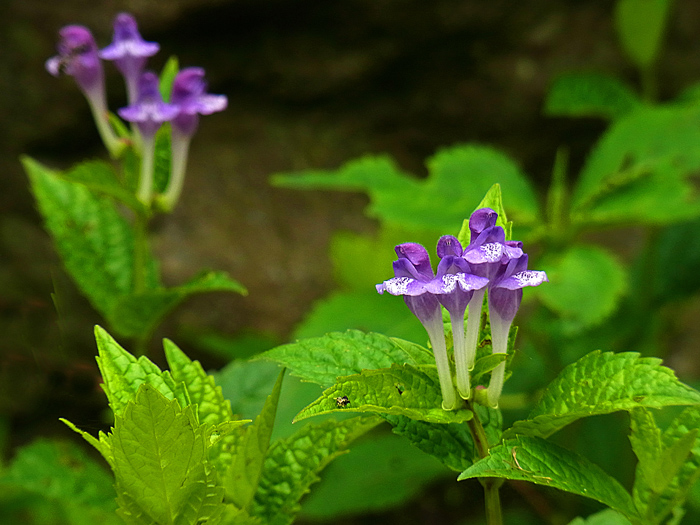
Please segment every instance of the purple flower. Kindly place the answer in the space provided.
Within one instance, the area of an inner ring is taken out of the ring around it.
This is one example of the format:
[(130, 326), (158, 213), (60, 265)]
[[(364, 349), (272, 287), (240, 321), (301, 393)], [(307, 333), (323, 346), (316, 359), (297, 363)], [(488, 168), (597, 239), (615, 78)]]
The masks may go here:
[(403, 295), (406, 303), (412, 313), (416, 315), (427, 331), (432, 345), (441, 387), (444, 409), (449, 410), (456, 408), (457, 400), (455, 393), (448, 359), (441, 312), (438, 300), (428, 289), (435, 277), (431, 267), (428, 253), (422, 245), (414, 243), (406, 243), (394, 247), (399, 259), (393, 263), (395, 277), (375, 286), (380, 294), (386, 291), (393, 295)]
[(198, 126), (200, 114), (205, 115), (220, 111), (227, 107), (227, 98), (223, 95), (214, 95), (206, 93), (207, 86), (204, 80), (204, 70), (200, 68), (184, 68), (174, 79), (170, 102), (178, 108), (178, 113), (172, 122), (171, 146), (172, 152), (171, 173), (167, 188), (161, 198), (161, 206), (167, 210), (171, 210), (177, 202), (183, 187), (190, 141)]
[(114, 20), (114, 34), (112, 43), (99, 52), (99, 56), (106, 60), (114, 61), (116, 67), (123, 75), (126, 81), (129, 104), (135, 103), (138, 96), (138, 80), (148, 58), (158, 53), (159, 47), (158, 43), (144, 41), (139, 32), (136, 20), (129, 14), (120, 12)]
[(144, 72), (139, 79), (138, 88), (138, 95), (136, 103), (118, 110), (119, 115), (126, 120), (136, 124), (141, 134), (142, 144), (141, 174), (137, 196), (144, 205), (150, 206), (152, 199), (155, 144), (155, 134), (162, 124), (171, 120), (178, 114), (177, 106), (163, 102), (159, 89), (158, 77), (153, 72)]
[(52, 75), (57, 76), (62, 72), (73, 77), (88, 101), (94, 119), (103, 142), (113, 156), (117, 156), (123, 147), (123, 143), (115, 135), (108, 121), (108, 117), (102, 64), (98, 55), (96, 43), (90, 31), (86, 27), (78, 25), (70, 25), (62, 28), (59, 32), (60, 39), (57, 47), (58, 55), (50, 58), (46, 61), (45, 67)]

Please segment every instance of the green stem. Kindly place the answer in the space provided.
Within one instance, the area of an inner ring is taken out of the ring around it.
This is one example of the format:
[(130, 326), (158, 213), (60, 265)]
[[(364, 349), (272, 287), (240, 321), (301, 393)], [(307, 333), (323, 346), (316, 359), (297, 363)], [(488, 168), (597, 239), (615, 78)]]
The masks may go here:
[[(499, 478), (478, 478), (484, 488), (485, 496), (485, 501), (486, 519), (487, 525), (503, 525), (499, 490), (504, 481)], [(473, 401), (467, 401), (468, 408), (473, 412), (474, 417), (467, 422), (474, 442), (476, 451), (481, 460), (489, 455), (489, 446), (487, 437), (476, 410)]]

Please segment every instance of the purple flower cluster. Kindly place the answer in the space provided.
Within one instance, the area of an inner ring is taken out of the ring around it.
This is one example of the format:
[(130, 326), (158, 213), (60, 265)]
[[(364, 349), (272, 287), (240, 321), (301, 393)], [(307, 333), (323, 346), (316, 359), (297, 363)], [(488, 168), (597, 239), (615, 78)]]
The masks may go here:
[(135, 19), (127, 13), (120, 13), (114, 21), (114, 35), (112, 43), (100, 51), (89, 29), (76, 25), (66, 26), (59, 31), (58, 55), (46, 61), (46, 69), (56, 77), (62, 72), (73, 77), (88, 101), (102, 139), (112, 156), (118, 157), (125, 145), (115, 134), (108, 119), (102, 60), (112, 61), (125, 78), (129, 105), (117, 111), (120, 116), (135, 125), (137, 132), (134, 142), (141, 147), (141, 174), (137, 196), (146, 206), (150, 206), (153, 198), (153, 169), (156, 131), (166, 122), (171, 122), (172, 156), (170, 181), (161, 199), (161, 207), (170, 211), (177, 201), (181, 192), (190, 140), (197, 128), (199, 115), (217, 112), (227, 108), (227, 97), (207, 94), (202, 68), (185, 68), (178, 73), (173, 82), (170, 102), (164, 102), (159, 89), (159, 80), (155, 73), (145, 70), (147, 59), (159, 51), (158, 43), (144, 41), (140, 34)]
[[(522, 251), (522, 243), (518, 241), (506, 241), (503, 228), (496, 225), (497, 213), (489, 208), (482, 208), (473, 213), (469, 221), (471, 236), (469, 245), (464, 249), (454, 236), (444, 236), (438, 241), (437, 252), (440, 261), (435, 274), (432, 269), (428, 253), (422, 245), (408, 242), (395, 247), (399, 259), (393, 263), (395, 277), (377, 285), (378, 293), (386, 291), (393, 295), (402, 295), (409, 308), (418, 318), (427, 330), (434, 351), (443, 397), (443, 407), (448, 410), (458, 407), (458, 400), (454, 390), (451, 368), (447, 354), (440, 304), (449, 312), (452, 327), (457, 391), (462, 398), (467, 399), (471, 396), (469, 372), (474, 366), (483, 300), (487, 289), (493, 353), (506, 353), (509, 329), (522, 300), (522, 287), (537, 286), (547, 280), (546, 272), (527, 270), (528, 256)], [(488, 401), (491, 406), (497, 406), (503, 384), (505, 365), (504, 361), (493, 370), (488, 390)], [(468, 307), (469, 311), (465, 331), (464, 316)]]

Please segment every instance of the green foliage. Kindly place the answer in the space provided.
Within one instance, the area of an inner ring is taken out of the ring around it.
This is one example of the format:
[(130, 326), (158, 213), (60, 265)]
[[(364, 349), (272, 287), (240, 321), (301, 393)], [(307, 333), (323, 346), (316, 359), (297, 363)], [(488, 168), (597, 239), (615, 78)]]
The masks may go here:
[(516, 434), (547, 437), (576, 420), (585, 417), (641, 407), (657, 408), (675, 405), (691, 405), (700, 403), (700, 393), (677, 380), (672, 370), (661, 365), (661, 360), (656, 358), (644, 358), (636, 353), (603, 353), (595, 351), (565, 368), (546, 389), (526, 420), (516, 422), (504, 435), (509, 438)]
[[(571, 248), (563, 253), (544, 258), (538, 266), (547, 272), (550, 283), (532, 291), (544, 304), (558, 314), (563, 330), (567, 333), (572, 334), (599, 323), (608, 317), (615, 311), (622, 296), (627, 290), (627, 278), (625, 270), (612, 254), (598, 247), (579, 245)], [(575, 297), (575, 301), (570, 300)]]
[(638, 516), (632, 498), (618, 482), (596, 466), (581, 456), (537, 437), (518, 436), (507, 440), (489, 450), (489, 456), (477, 462), (461, 474), (458, 479), (462, 480), (477, 477), (495, 477), (516, 480), (522, 480), (563, 490), (599, 501), (633, 519)]
[(320, 398), (300, 412), (296, 417), (297, 421), (313, 416), (339, 411), (346, 412), (366, 412), (382, 414), (401, 415), (414, 419), (435, 423), (461, 423), (474, 417), (470, 410), (462, 409), (448, 411), (441, 409), (442, 397), (436, 367), (432, 365), (424, 365), (420, 367), (393, 364), (389, 369), (364, 370), (359, 374), (337, 378), (334, 386), (324, 391)]
[(334, 459), (347, 451), (349, 446), (353, 441), (381, 423), (381, 419), (374, 417), (358, 417), (341, 422), (327, 421), (318, 425), (307, 425), (288, 438), (276, 441), (270, 448), (266, 459), (253, 505), (252, 514), (261, 518), (270, 525), (283, 525), (291, 523), (295, 514), (299, 511), (299, 500), (309, 491), (309, 487), (318, 480), (318, 473)]
[(672, 4), (672, 0), (617, 0), (615, 14), (615, 20), (622, 47), (638, 68), (644, 70), (651, 68), (659, 54), (665, 30)]
[(629, 520), (615, 510), (609, 509), (605, 509), (585, 518), (578, 517), (571, 521), (568, 525), (631, 525)]
[(416, 344), (373, 333), (366, 334), (357, 330), (349, 330), (344, 333), (332, 333), (322, 336), (280, 346), (261, 354), (257, 358), (275, 361), (289, 369), (291, 373), (305, 380), (325, 386), (331, 386), (337, 377), (360, 373), (364, 369), (390, 368), (393, 363), (406, 363), (414, 365), (432, 364), (434, 360), (431, 352)]
[(555, 79), (548, 92), (543, 112), (547, 115), (552, 116), (587, 117), (599, 117), (612, 120), (625, 116), (640, 106), (641, 102), (633, 90), (618, 79), (607, 75), (592, 73), (584, 73), (576, 72), (561, 75)]
[(111, 478), (103, 468), (92, 460), (80, 449), (71, 443), (54, 441), (39, 440), (20, 449), (11, 464), (0, 475), (0, 520), (4, 523), (23, 523), (31, 515), (39, 521), (39, 516), (46, 516), (44, 523), (59, 523), (71, 525), (92, 525), (97, 522), (107, 525), (120, 525), (115, 513), (116, 505), (114, 501), (115, 495)]

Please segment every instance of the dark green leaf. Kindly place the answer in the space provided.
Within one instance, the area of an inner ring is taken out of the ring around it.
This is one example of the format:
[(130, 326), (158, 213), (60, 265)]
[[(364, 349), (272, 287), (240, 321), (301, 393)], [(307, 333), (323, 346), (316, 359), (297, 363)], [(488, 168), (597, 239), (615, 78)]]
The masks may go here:
[(299, 501), (308, 492), (311, 485), (319, 480), (318, 474), (337, 456), (346, 452), (353, 441), (378, 425), (382, 420), (376, 417), (358, 417), (339, 422), (330, 420), (318, 425), (308, 424), (288, 438), (277, 441), (270, 447), (253, 505), (252, 514), (259, 517), (269, 525), (286, 525), (291, 523), (299, 509)]
[(635, 352), (617, 353), (595, 351), (566, 367), (547, 388), (539, 401), (526, 420), (516, 422), (504, 435), (508, 437), (518, 434), (547, 437), (574, 421), (583, 417), (642, 407), (656, 408), (674, 405), (691, 405), (700, 403), (700, 393), (677, 380), (672, 370), (661, 365), (661, 360), (656, 358), (643, 358)]
[(407, 364), (393, 365), (389, 368), (363, 371), (359, 374), (337, 378), (335, 386), (324, 391), (320, 398), (300, 412), (294, 420), (298, 421), (313, 416), (339, 411), (346, 412), (370, 412), (379, 414), (400, 415), (419, 420), (436, 423), (460, 423), (472, 419), (473, 413), (469, 410), (463, 409), (448, 411), (442, 409), (442, 395), (435, 365), (425, 365), (419, 368)]
[(307, 381), (314, 382), (324, 386), (331, 386), (337, 377), (359, 373), (364, 369), (389, 368), (393, 363), (418, 365), (434, 363), (434, 359), (431, 353), (418, 345), (401, 342), (377, 333), (364, 333), (357, 330), (349, 330), (344, 333), (331, 333), (321, 337), (308, 339), (277, 347), (262, 354), (257, 358), (275, 361), (289, 369), (291, 373)]
[(509, 439), (490, 449), (489, 456), (477, 462), (461, 474), (458, 479), (461, 480), (478, 477), (496, 477), (514, 480), (521, 480), (552, 487), (596, 500), (622, 513), (626, 516), (636, 518), (637, 514), (631, 497), (619, 483), (595, 465), (579, 455), (539, 438), (519, 436), (513, 439)]
[(549, 91), (545, 103), (544, 114), (552, 116), (591, 117), (600, 117), (608, 119), (617, 119), (629, 113), (640, 106), (641, 102), (633, 90), (617, 78), (602, 74), (577, 72), (564, 74), (556, 78)]

